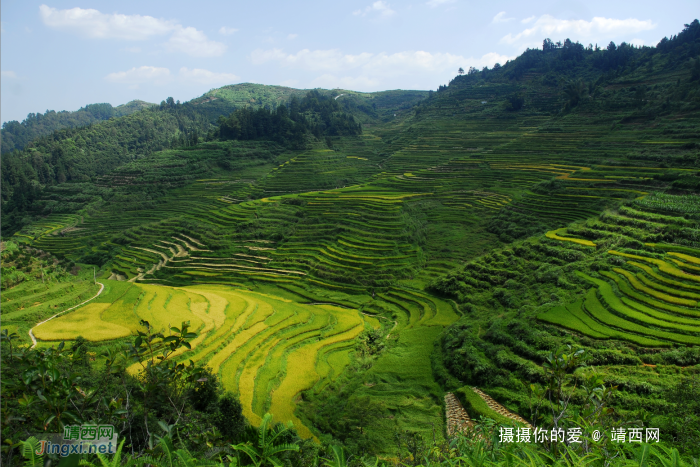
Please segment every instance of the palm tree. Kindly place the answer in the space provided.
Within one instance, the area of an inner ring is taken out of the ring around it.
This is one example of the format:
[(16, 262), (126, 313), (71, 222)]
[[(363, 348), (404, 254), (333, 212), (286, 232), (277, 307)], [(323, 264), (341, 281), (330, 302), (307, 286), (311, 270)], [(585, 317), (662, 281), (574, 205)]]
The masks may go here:
[(323, 466), (326, 467), (347, 467), (347, 460), (345, 454), (344, 447), (337, 445), (332, 445), (331, 449), (333, 453), (333, 459), (329, 459), (323, 458), (324, 463)]
[(576, 80), (572, 80), (567, 82), (564, 87), (564, 93), (568, 99), (567, 108), (571, 108), (577, 106), (584, 97), (585, 97), (586, 87), (585, 83), (580, 79)]
[(280, 453), (288, 451), (298, 451), (300, 447), (296, 444), (288, 444), (286, 443), (276, 444), (276, 440), (290, 431), (293, 427), (290, 421), (288, 425), (278, 424), (271, 428), (273, 415), (266, 413), (258, 430), (258, 445), (254, 446), (250, 443), (231, 445), (234, 450), (244, 452), (249, 456), (255, 467), (260, 467), (270, 465), (274, 467), (283, 467), (282, 461), (277, 457)]

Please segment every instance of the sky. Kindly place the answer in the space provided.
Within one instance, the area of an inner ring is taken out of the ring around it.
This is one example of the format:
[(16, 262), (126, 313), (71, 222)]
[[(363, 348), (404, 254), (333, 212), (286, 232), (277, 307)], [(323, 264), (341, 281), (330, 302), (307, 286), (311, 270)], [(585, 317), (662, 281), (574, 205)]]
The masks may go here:
[(0, 45), (0, 121), (23, 120), (29, 112), (76, 110), (86, 104), (108, 102), (115, 106), (137, 99), (158, 103), (169, 96), (184, 102), (223, 85), (248, 82), (304, 88), (340, 88), (366, 92), (393, 89), (435, 89), (455, 76), (459, 67), (490, 67), (516, 57), (527, 48), (541, 47), (543, 39), (579, 41), (585, 45), (627, 42), (642, 45), (656, 45), (661, 38), (679, 33), (685, 24), (700, 16), (700, 0), (633, 1), (577, 0), (500, 1), (446, 0), (401, 1), (397, 0), (276, 1), (262, 0), (190, 1), (4, 0), (0, 5), (1, 36)]

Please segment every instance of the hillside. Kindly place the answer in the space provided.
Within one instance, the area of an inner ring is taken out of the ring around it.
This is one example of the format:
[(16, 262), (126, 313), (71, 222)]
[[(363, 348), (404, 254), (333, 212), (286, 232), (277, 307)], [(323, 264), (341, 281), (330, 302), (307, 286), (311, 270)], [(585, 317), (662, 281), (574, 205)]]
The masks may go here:
[[(61, 207), (49, 201), (48, 192), (67, 182), (75, 184), (94, 180), (135, 159), (146, 157), (162, 149), (188, 147), (202, 140), (211, 140), (220, 123), (219, 118), (228, 116), (237, 109), (273, 109), (259, 105), (243, 105), (240, 96), (268, 94), (274, 96), (276, 91), (291, 88), (269, 87), (260, 85), (245, 84), (223, 87), (222, 97), (213, 100), (201, 98), (183, 104), (169, 98), (158, 106), (151, 106), (126, 116), (75, 128), (66, 127), (27, 142), (24, 151), (3, 152), (2, 193), (2, 211), (5, 216), (3, 235), (11, 235), (34, 216), (72, 212), (85, 207), (94, 196), (82, 196), (80, 203)], [(379, 93), (365, 94), (349, 92), (334, 103), (346, 114), (352, 114), (352, 119), (360, 123), (375, 123), (397, 112), (405, 112), (414, 103), (424, 98), (428, 92), (416, 91), (387, 91)], [(114, 110), (107, 104), (87, 107), (103, 110), (105, 116)], [(335, 91), (323, 91), (321, 95), (331, 99), (339, 96)], [(31, 119), (41, 122), (55, 118), (42, 116)], [(298, 91), (293, 97), (304, 96), (308, 91)], [(317, 130), (315, 137), (322, 136)]]
[(12, 121), (4, 122), (0, 131), (0, 137), (2, 141), (2, 153), (24, 149), (27, 144), (36, 139), (64, 128), (74, 128), (86, 126), (97, 122), (129, 115), (154, 105), (140, 100), (134, 100), (127, 103), (114, 107), (108, 103), (87, 105), (76, 111), (47, 111), (43, 114), (39, 113), (30, 113), (23, 122)]
[[(113, 295), (93, 309), (80, 309), (56, 320), (37, 337), (47, 342), (82, 337), (106, 346), (137, 328), (139, 318), (161, 323), (190, 319), (201, 332), (193, 351), (181, 355), (207, 364), (229, 390), (239, 393), (246, 417), (257, 422), (268, 410), (296, 420), (302, 434), (338, 439), (356, 453), (392, 453), (397, 432), (443, 440), (445, 391), (453, 391), (466, 402), (472, 387), (531, 423), (551, 423), (551, 414), (533, 411), (537, 388), (546, 385), (552, 354), (567, 346), (585, 351), (586, 365), (561, 375), (573, 385), (571, 405), (582, 411), (591, 390), (615, 386), (613, 424), (636, 423), (662, 427), (662, 438), (696, 454), (693, 396), (684, 402), (673, 394), (692, 393), (691, 381), (700, 371), (700, 247), (698, 243), (700, 158), (700, 25), (697, 20), (656, 47), (637, 48), (624, 43), (597, 50), (566, 41), (559, 48), (550, 41), (495, 69), (473, 70), (433, 92), (393, 91), (368, 94), (334, 90), (303, 95), (320, 105), (291, 118), (294, 89), (241, 84), (210, 92), (195, 102), (156, 109), (92, 126), (132, 138), (92, 142), (82, 130), (68, 133), (57, 147), (47, 140), (34, 145), (47, 162), (52, 149), (74, 141), (75, 175), (71, 182), (52, 179), (34, 191), (30, 209), (13, 193), (14, 241), (55, 255), (59, 260), (95, 265)], [(78, 154), (112, 150), (121, 154), (111, 166), (90, 166)], [(325, 118), (362, 125), (362, 131), (332, 133), (318, 130)], [(240, 108), (220, 119), (196, 108), (226, 104)], [(265, 127), (251, 137), (241, 135), (251, 114)], [(144, 125), (121, 134), (119, 127), (142, 114)], [(271, 108), (289, 95), (290, 110)], [(187, 139), (168, 140), (188, 128)], [(164, 122), (153, 129), (146, 118)], [(279, 393), (297, 405), (282, 404)], [(32, 161), (29, 147), (20, 157)], [(240, 109), (247, 98), (252, 109)]]
[[(189, 101), (192, 105), (202, 105), (206, 107), (215, 107), (224, 103), (238, 107), (268, 108), (273, 109), (281, 104), (287, 104), (293, 96), (301, 99), (309, 90), (305, 90), (279, 86), (273, 86), (250, 83), (244, 83), (213, 89), (200, 97)], [(346, 110), (352, 110), (358, 118), (364, 116), (362, 122), (370, 122), (379, 115), (386, 117), (390, 112), (409, 109), (428, 95), (428, 91), (406, 91), (400, 90), (363, 93), (349, 90), (333, 89), (330, 93), (334, 98), (338, 97)]]

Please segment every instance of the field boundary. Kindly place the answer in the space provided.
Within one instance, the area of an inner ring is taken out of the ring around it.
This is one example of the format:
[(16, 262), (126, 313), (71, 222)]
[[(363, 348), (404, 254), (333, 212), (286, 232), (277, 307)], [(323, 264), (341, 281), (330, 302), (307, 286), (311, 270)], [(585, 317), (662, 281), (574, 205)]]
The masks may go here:
[(72, 310), (83, 305), (92, 300), (96, 298), (103, 292), (104, 288), (104, 284), (97, 282), (100, 286), (100, 290), (98, 291), (96, 295), (85, 301), (79, 304), (60, 312), (41, 322), (37, 324), (28, 331), (28, 334), (34, 344), (29, 348), (33, 348), (37, 345), (37, 341), (33, 333), (33, 329), (49, 321), (62, 314)]

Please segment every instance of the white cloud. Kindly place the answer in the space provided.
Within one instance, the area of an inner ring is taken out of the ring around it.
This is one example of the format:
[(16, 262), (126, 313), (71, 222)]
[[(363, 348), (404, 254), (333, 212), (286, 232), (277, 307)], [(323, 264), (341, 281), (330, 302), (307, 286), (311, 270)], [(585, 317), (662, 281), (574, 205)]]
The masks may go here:
[(437, 6), (453, 3), (457, 0), (430, 0), (425, 4), (432, 8), (439, 7)]
[(223, 35), (229, 35), (233, 34), (239, 30), (235, 28), (233, 28), (221, 27), (218, 32)]
[[(173, 21), (155, 18), (150, 16), (116, 14), (106, 14), (94, 9), (75, 8), (62, 10), (42, 5), (39, 8), (41, 18), (46, 26), (59, 30), (70, 31), (89, 38), (130, 40), (135, 41), (148, 39), (154, 36), (171, 35), (168, 41), (165, 45), (168, 50), (179, 52), (198, 57), (210, 57), (223, 55), (227, 47), (222, 43), (209, 40), (203, 32), (191, 27), (185, 27)], [(228, 28), (223, 28), (219, 31), (229, 35), (236, 30)]]
[(364, 10), (360, 9), (353, 12), (353, 15), (360, 16), (366, 16), (369, 14), (377, 14), (382, 17), (388, 17), (394, 15), (396, 12), (390, 8), (390, 5), (386, 2), (382, 0), (378, 0), (373, 3), (365, 8)]
[(288, 40), (292, 40), (298, 37), (298, 34), (292, 33), (294, 34), (289, 34), (287, 37)]
[(405, 81), (409, 79), (418, 82), (421, 77), (431, 81), (448, 78), (457, 74), (458, 68), (492, 66), (496, 63), (504, 63), (513, 57), (492, 53), (486, 54), (479, 58), (467, 57), (446, 53), (432, 53), (424, 51), (406, 51), (394, 53), (362, 53), (355, 55), (342, 53), (339, 49), (317, 50), (302, 49), (296, 53), (287, 53), (280, 49), (262, 50), (254, 50), (250, 57), (253, 64), (260, 65), (271, 62), (277, 63), (283, 67), (321, 74), (311, 82), (311, 86), (334, 87), (342, 87), (352, 89), (376, 89), (382, 85), (390, 85), (398, 80)]
[(492, 24), (507, 22), (511, 21), (512, 20), (516, 18), (507, 18), (505, 17), (506, 13), (505, 11), (502, 11), (497, 14), (496, 14), (492, 20)]
[(531, 22), (536, 19), (536, 15), (535, 17), (534, 15), (527, 18), (522, 19), (521, 22), (523, 24), (527, 24)]
[(105, 80), (115, 83), (131, 84), (133, 85), (143, 83), (164, 84), (170, 80), (170, 71), (166, 68), (149, 66), (133, 67), (132, 69), (126, 71), (110, 73), (105, 78)]
[(635, 38), (631, 40), (630, 39), (629, 43), (638, 47), (640, 47), (644, 45), (644, 41), (643, 39)]
[(339, 49), (321, 50), (314, 50), (304, 49), (294, 54), (289, 54), (280, 49), (263, 50), (259, 49), (253, 51), (250, 57), (254, 65), (260, 65), (271, 61), (280, 63), (283, 67), (290, 67), (309, 71), (336, 72), (358, 69), (366, 71), (379, 71), (383, 74), (394, 74), (394, 70), (400, 74), (409, 69), (429, 71), (456, 68), (467, 66), (492, 66), (498, 62), (504, 63), (508, 60), (514, 58), (494, 53), (486, 54), (479, 59), (469, 58), (448, 53), (433, 53), (422, 51), (407, 51), (390, 54), (386, 53), (375, 54), (366, 52), (355, 55), (343, 54)]
[(193, 69), (191, 70), (183, 66), (179, 71), (178, 78), (186, 81), (209, 85), (221, 85), (230, 84), (240, 79), (239, 77), (231, 73), (218, 73), (203, 69)]
[(340, 77), (333, 74), (324, 74), (314, 79), (311, 83), (312, 87), (320, 87), (330, 89), (337, 88), (357, 90), (363, 90), (376, 88), (380, 84), (379, 80), (370, 78), (365, 76), (351, 77), (353, 76), (344, 76)]
[(201, 31), (199, 31), (192, 27), (185, 27), (179, 26), (172, 35), (166, 44), (166, 48), (171, 51), (178, 51), (196, 57), (208, 57), (221, 56), (226, 50), (226, 46), (222, 43), (214, 41), (208, 40), (205, 34)]
[(109, 73), (104, 80), (114, 83), (129, 85), (129, 89), (138, 89), (140, 85), (162, 85), (174, 82), (185, 83), (191, 83), (209, 85), (225, 85), (240, 80), (237, 75), (230, 73), (213, 72), (205, 69), (181, 67), (177, 75), (172, 74), (168, 68), (149, 66), (133, 67), (126, 71)]
[(304, 49), (294, 54), (288, 54), (280, 49), (263, 50), (258, 49), (251, 52), (251, 60), (256, 65), (271, 61), (278, 61), (284, 66), (290, 66), (307, 70), (312, 71), (337, 70), (338, 68), (351, 69), (366, 63), (374, 54), (369, 53), (364, 53), (357, 55), (352, 55), (342, 54), (338, 49), (324, 50), (314, 50)]
[(279, 86), (290, 87), (294, 87), (298, 85), (299, 81), (294, 79), (289, 79), (291, 80), (285, 80), (279, 83), (281, 85)]
[(517, 46), (522, 48), (527, 47), (539, 47), (543, 39), (548, 37), (557, 40), (567, 38), (584, 41), (604, 41), (622, 35), (627, 35), (653, 29), (657, 26), (650, 20), (640, 20), (632, 18), (623, 20), (600, 17), (594, 17), (591, 21), (581, 20), (561, 20), (548, 15), (543, 15), (538, 18), (531, 27), (517, 34), (508, 34), (502, 38), (500, 42)]
[(16, 73), (13, 71), (2, 71), (1, 70), (0, 75), (1, 78), (16, 79), (17, 77)]
[(156, 18), (149, 16), (114, 14), (104, 14), (94, 9), (83, 9), (78, 7), (64, 10), (59, 10), (42, 4), (39, 8), (41, 18), (45, 25), (55, 29), (71, 31), (90, 38), (113, 38), (127, 40), (144, 40), (154, 36), (167, 34), (177, 26), (171, 21)]

